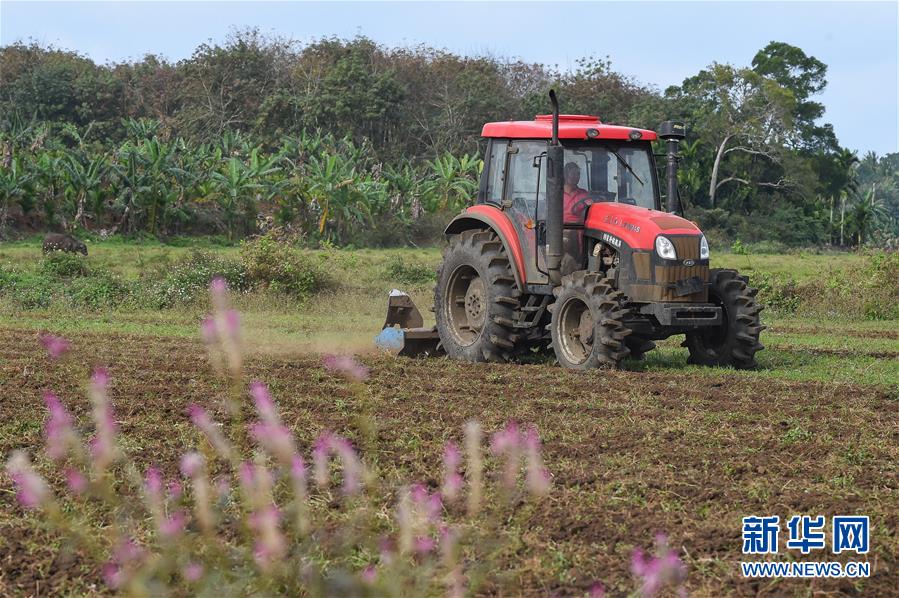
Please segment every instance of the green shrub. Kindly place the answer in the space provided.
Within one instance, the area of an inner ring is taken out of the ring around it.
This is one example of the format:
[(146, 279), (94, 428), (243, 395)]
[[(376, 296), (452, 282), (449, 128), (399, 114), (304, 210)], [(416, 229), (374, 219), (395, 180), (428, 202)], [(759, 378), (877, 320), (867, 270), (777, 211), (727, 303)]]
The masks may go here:
[(0, 267), (0, 294), (8, 298), (15, 304), (25, 309), (39, 309), (49, 307), (53, 301), (56, 288), (59, 284), (43, 273), (21, 271), (8, 267)]
[(399, 255), (395, 255), (388, 263), (386, 269), (386, 275), (390, 280), (408, 284), (424, 284), (436, 280), (436, 273), (434, 269), (428, 265), (415, 263), (408, 263)]
[(50, 276), (61, 277), (70, 277), (89, 276), (91, 271), (86, 257), (80, 255), (61, 252), (51, 252), (42, 259), (40, 268), (42, 273)]
[(145, 300), (157, 307), (170, 307), (176, 305), (192, 303), (207, 296), (209, 283), (213, 278), (222, 277), (228, 282), (230, 288), (236, 292), (244, 292), (250, 288), (246, 271), (240, 262), (217, 256), (211, 252), (195, 250), (171, 265), (155, 268), (145, 275), (143, 281)]
[(96, 309), (100, 308), (117, 307), (126, 301), (131, 295), (131, 287), (122, 279), (108, 272), (96, 272), (93, 276), (78, 278), (72, 281), (67, 289), (71, 304), (78, 306), (87, 307)]
[(331, 283), (325, 269), (318, 260), (286, 243), (281, 243), (268, 234), (243, 243), (240, 251), (242, 266), (245, 270), (248, 281), (254, 286), (300, 298), (307, 296), (324, 288)]
[(867, 284), (863, 309), (866, 318), (879, 320), (890, 319), (899, 319), (899, 252), (873, 254), (870, 259), (870, 265), (866, 272)]

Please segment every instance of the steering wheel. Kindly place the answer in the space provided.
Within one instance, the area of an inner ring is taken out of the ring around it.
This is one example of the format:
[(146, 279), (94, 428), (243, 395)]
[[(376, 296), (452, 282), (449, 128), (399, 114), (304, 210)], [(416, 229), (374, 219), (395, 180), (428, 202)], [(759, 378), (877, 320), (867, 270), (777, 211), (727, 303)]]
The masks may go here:
[(571, 206), (570, 211), (573, 214), (577, 214), (580, 212), (585, 212), (587, 208), (595, 202), (595, 198), (588, 196), (586, 196), (581, 199), (577, 201)]

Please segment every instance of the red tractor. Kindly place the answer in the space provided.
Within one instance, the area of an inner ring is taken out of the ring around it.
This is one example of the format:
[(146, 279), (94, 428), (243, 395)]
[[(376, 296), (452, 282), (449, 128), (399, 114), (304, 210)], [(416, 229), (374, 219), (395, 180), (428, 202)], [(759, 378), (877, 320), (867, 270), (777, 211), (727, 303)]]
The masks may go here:
[[(434, 308), (437, 326), (423, 329), (421, 315), (405, 293), (391, 292), (388, 317), (377, 344), (397, 348), (405, 355), (439, 354), (470, 361), (505, 361), (550, 343), (560, 365), (571, 369), (617, 367), (625, 358), (638, 358), (656, 346), (653, 341), (684, 333), (692, 364), (756, 368), (755, 353), (763, 348), (759, 341), (761, 307), (755, 300), (757, 290), (748, 286), (748, 278), (730, 269), (709, 269), (709, 245), (697, 225), (679, 216), (676, 180), (678, 142), (684, 138), (684, 124), (668, 121), (655, 131), (602, 124), (596, 116), (560, 115), (555, 93), (549, 92), (554, 114), (537, 116), (533, 121), (488, 122), (481, 133), (488, 141), (476, 204), (456, 216), (444, 230), (449, 243), (438, 271)], [(663, 212), (652, 142), (658, 138), (667, 140), (667, 212)]]

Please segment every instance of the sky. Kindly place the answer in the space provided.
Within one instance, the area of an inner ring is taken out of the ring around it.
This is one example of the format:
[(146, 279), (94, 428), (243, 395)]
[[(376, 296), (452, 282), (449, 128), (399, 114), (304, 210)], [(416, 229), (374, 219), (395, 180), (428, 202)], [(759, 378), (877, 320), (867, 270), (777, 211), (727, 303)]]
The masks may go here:
[(491, 55), (571, 68), (583, 56), (609, 57), (614, 69), (661, 90), (679, 83), (714, 61), (748, 67), (755, 53), (773, 39), (796, 45), (828, 65), (828, 88), (817, 98), (827, 107), (823, 121), (832, 123), (842, 145), (861, 152), (874, 151), (880, 154), (899, 151), (899, 2), (589, 2), (567, 3), (524, 2), (406, 3), (370, 2), (20, 2), (0, 0), (0, 44), (31, 40), (77, 51), (100, 63), (139, 59), (150, 52), (175, 61), (189, 57), (200, 42), (223, 42), (234, 28), (258, 27), (262, 31), (306, 42), (323, 37), (350, 38), (361, 34), (387, 46), (427, 45), (466, 55)]

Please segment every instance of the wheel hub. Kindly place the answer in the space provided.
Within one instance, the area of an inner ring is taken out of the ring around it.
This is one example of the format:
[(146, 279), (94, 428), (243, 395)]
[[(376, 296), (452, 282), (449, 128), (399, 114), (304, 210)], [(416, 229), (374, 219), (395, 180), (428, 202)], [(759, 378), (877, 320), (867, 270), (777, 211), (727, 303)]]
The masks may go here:
[(561, 307), (559, 336), (560, 346), (566, 360), (574, 364), (580, 364), (587, 360), (593, 349), (595, 323), (592, 313), (584, 301), (573, 297)]
[(483, 326), (486, 314), (486, 291), (485, 286), (481, 277), (477, 276), (471, 281), (465, 296), (465, 310), (469, 324), (473, 329), (480, 330)]

